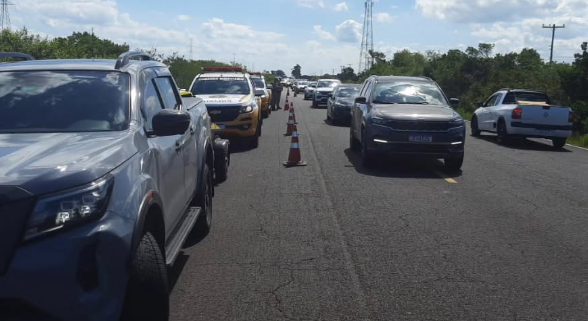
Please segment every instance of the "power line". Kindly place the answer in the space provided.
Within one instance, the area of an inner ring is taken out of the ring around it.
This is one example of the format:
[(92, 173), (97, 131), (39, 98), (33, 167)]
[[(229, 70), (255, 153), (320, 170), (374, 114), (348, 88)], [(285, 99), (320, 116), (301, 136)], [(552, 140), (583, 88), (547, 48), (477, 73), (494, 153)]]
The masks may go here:
[(544, 23), (543, 28), (548, 29), (552, 29), (552, 37), (550, 53), (550, 65), (553, 61), (554, 42), (555, 37), (555, 33), (556, 29), (561, 29), (565, 28), (565, 24), (560, 26), (554, 25), (556, 24), (550, 25), (545, 25)]
[(371, 54), (373, 51), (373, 25), (372, 20), (373, 4), (373, 0), (366, 0), (365, 5), (364, 21), (363, 26), (361, 47), (359, 60), (358, 73), (363, 71), (372, 67), (373, 61)]
[(5, 28), (9, 29), (10, 27), (10, 21), (9, 6), (15, 5), (7, 0), (0, 0), (0, 30), (4, 30)]

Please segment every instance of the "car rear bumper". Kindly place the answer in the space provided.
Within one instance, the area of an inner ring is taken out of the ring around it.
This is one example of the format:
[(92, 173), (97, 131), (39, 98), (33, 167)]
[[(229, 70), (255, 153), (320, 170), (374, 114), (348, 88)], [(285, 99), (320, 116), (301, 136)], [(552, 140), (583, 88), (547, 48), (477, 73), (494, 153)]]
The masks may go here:
[(571, 126), (560, 126), (538, 125), (527, 124), (515, 122), (511, 122), (510, 126), (507, 129), (509, 135), (525, 137), (544, 138), (568, 138), (572, 136), (572, 130)]
[[(369, 150), (378, 154), (393, 155), (410, 155), (437, 158), (441, 158), (460, 155), (464, 153), (465, 139), (465, 127), (457, 128), (442, 132), (426, 132), (404, 131), (397, 131), (384, 126), (374, 125), (369, 127), (366, 142)], [(408, 137), (412, 134), (430, 134), (433, 138), (432, 142), (423, 143), (419, 142), (410, 142)]]
[(16, 252), (7, 273), (0, 278), (0, 314), (8, 320), (14, 319), (53, 320), (71, 321), (98, 320), (111, 321), (118, 320), (125, 299), (130, 253), (130, 247), (134, 225), (133, 221), (108, 211), (101, 220), (83, 226), (73, 230), (52, 235), (21, 246)]

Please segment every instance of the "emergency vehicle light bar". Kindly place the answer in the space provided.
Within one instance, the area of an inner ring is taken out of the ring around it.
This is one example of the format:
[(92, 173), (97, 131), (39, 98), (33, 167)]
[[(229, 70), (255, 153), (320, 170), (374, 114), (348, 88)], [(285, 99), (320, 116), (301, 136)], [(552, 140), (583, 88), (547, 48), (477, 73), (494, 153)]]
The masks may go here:
[(260, 72), (249, 72), (250, 75), (262, 75), (262, 73)]
[(206, 72), (243, 72), (243, 69), (239, 67), (203, 67), (203, 71)]

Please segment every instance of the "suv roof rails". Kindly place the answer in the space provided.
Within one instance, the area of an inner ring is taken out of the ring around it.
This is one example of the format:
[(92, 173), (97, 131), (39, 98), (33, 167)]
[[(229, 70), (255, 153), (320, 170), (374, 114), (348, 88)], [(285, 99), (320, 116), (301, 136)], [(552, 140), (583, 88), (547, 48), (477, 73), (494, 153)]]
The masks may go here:
[(27, 61), (34, 60), (36, 59), (32, 56), (28, 54), (17, 52), (0, 52), (0, 58), (19, 58)]
[(509, 88), (502, 88), (498, 91), (505, 91), (509, 92), (513, 89)]
[(141, 58), (138, 60), (144, 61), (148, 61), (153, 60), (151, 56), (144, 52), (131, 51), (123, 53), (119, 56), (117, 60), (114, 68), (116, 69), (120, 69), (128, 64), (130, 59), (133, 58)]

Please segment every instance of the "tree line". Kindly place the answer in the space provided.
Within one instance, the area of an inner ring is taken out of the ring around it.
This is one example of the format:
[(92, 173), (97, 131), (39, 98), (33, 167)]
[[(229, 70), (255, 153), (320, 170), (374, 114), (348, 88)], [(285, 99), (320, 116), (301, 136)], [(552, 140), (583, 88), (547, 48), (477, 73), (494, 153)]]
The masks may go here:
[[(390, 58), (383, 53), (374, 51), (370, 53), (374, 62), (370, 69), (357, 75), (351, 67), (343, 68), (338, 75), (326, 75), (319, 77), (338, 78), (345, 82), (360, 83), (371, 75), (425, 76), (436, 80), (449, 97), (458, 97), (462, 102), (459, 112), (469, 118), (479, 102), (484, 101), (487, 97), (500, 88), (521, 88), (546, 91), (557, 104), (569, 106), (574, 109), (574, 129), (577, 134), (582, 135), (583, 143), (588, 146), (588, 44), (584, 43), (579, 46), (579, 52), (572, 63), (545, 63), (535, 49), (526, 48), (518, 52), (493, 54), (494, 45), (483, 43), (475, 47), (470, 47), (464, 50), (454, 49), (442, 54), (431, 51), (423, 53), (405, 50), (397, 52)], [(0, 32), (0, 51), (16, 51), (30, 54), (38, 59), (91, 58), (100, 58), (115, 59), (122, 53), (131, 49), (127, 43), (119, 44), (107, 39), (102, 39), (88, 32), (75, 32), (67, 37), (49, 38), (29, 33), (28, 29), (14, 30), (5, 29)], [(156, 59), (168, 65), (180, 87), (188, 88), (195, 75), (199, 74), (204, 66), (231, 66), (228, 64), (212, 60), (188, 60), (177, 53), (167, 55), (159, 54), (155, 48), (146, 50)], [(271, 81), (274, 77), (286, 77), (285, 71), (280, 70), (267, 71), (266, 79)], [(292, 70), (293, 76), (302, 77), (302, 67), (297, 64)]]

